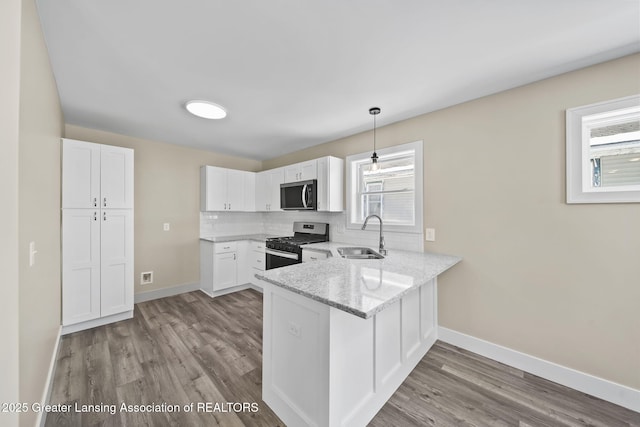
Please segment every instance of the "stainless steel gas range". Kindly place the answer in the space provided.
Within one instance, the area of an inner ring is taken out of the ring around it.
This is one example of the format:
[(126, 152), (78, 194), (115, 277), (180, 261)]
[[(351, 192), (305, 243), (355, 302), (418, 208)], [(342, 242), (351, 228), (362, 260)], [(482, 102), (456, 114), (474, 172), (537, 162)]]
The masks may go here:
[(270, 238), (266, 240), (266, 270), (294, 264), (302, 262), (302, 246), (306, 244), (324, 242), (329, 241), (329, 224), (325, 223), (303, 222), (294, 222), (293, 226), (294, 236)]

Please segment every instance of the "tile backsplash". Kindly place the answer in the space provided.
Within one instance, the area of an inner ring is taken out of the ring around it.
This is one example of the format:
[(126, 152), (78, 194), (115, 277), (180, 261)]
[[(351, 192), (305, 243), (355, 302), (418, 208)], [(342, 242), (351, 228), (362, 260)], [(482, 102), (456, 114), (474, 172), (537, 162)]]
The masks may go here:
[[(330, 241), (339, 242), (378, 248), (379, 233), (376, 229), (366, 230), (360, 230), (346, 229), (346, 213), (342, 212), (335, 213), (323, 212), (290, 211), (288, 212), (266, 212), (262, 213), (244, 212), (200, 212), (200, 237), (258, 234), (262, 233), (277, 236), (288, 236), (293, 234), (293, 221), (325, 222), (330, 224)], [(423, 235), (414, 233), (404, 233), (384, 231), (386, 247), (391, 248), (418, 251), (423, 251)]]

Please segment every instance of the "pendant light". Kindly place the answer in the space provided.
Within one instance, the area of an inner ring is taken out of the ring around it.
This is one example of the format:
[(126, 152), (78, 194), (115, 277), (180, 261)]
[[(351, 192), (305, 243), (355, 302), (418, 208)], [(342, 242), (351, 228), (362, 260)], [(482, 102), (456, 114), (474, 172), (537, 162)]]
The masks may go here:
[(379, 167), (378, 162), (378, 156), (376, 152), (376, 116), (381, 112), (380, 108), (376, 107), (369, 108), (369, 113), (373, 116), (374, 120), (373, 135), (373, 153), (371, 157), (372, 162), (371, 169), (373, 171), (377, 171)]

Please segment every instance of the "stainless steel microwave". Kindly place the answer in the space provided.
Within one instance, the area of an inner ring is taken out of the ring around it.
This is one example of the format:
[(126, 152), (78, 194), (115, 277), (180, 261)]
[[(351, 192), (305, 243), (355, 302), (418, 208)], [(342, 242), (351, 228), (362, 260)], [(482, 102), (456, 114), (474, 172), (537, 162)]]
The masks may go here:
[(284, 183), (280, 185), (280, 207), (284, 210), (317, 210), (317, 180), (308, 180), (306, 181), (302, 181), (290, 183)]

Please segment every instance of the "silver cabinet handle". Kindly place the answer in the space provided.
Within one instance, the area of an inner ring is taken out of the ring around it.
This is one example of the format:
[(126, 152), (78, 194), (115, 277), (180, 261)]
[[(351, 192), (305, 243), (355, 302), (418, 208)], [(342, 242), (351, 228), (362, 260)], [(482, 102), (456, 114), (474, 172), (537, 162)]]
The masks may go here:
[(229, 203), (229, 208), (227, 209), (231, 210), (231, 203)]
[(107, 199), (108, 198), (104, 197), (103, 204), (104, 207), (107, 207)]
[(97, 221), (97, 212), (94, 212), (94, 221)]
[(313, 260), (317, 260), (317, 258), (312, 256), (310, 256), (310, 259)]
[(107, 219), (106, 212), (104, 212), (103, 215), (103, 220), (106, 221)]
[(233, 257), (233, 259), (236, 260), (236, 255), (234, 252)]
[(93, 202), (94, 207), (97, 207), (97, 198), (94, 197)]

